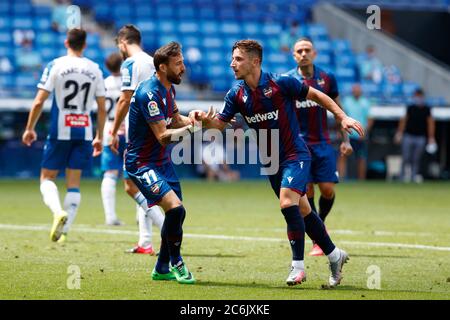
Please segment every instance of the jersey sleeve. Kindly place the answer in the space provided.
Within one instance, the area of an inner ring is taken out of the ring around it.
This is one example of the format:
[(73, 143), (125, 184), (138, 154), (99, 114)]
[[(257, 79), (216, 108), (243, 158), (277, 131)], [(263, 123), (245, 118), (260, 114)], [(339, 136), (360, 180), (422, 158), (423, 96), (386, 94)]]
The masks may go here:
[(226, 95), (224, 99), (224, 104), (222, 110), (217, 114), (217, 118), (222, 121), (225, 122), (230, 122), (238, 111), (238, 109), (236, 101), (236, 94), (234, 90), (230, 90)]
[(330, 85), (330, 89), (328, 95), (330, 98), (334, 99), (338, 97), (339, 95), (338, 87), (336, 79), (334, 75), (335, 74), (329, 73)]
[(45, 91), (51, 92), (53, 91), (55, 83), (55, 72), (54, 61), (50, 61), (52, 62), (48, 63), (41, 76), (40, 81), (37, 86), (40, 89), (47, 90)]
[(121, 72), (122, 82), (121, 91), (129, 90), (133, 91), (136, 89), (138, 82), (138, 76), (135, 63), (133, 62), (135, 61), (124, 61), (121, 67)]
[(151, 123), (163, 120), (165, 120), (165, 115), (164, 117), (162, 102), (158, 99), (157, 95), (151, 93), (151, 92), (147, 93), (140, 90), (135, 93), (137, 93), (139, 106), (142, 112), (147, 123)]
[(286, 94), (290, 96), (296, 100), (305, 100), (309, 90), (309, 86), (299, 81), (299, 80), (292, 76), (286, 75), (282, 75), (277, 79), (277, 83), (282, 87)]

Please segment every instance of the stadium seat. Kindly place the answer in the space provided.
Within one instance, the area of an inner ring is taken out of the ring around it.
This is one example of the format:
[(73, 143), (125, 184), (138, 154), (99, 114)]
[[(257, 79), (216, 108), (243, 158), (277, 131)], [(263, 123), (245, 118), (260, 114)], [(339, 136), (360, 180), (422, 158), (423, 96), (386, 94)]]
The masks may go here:
[(32, 29), (33, 27), (33, 19), (27, 16), (17, 16), (12, 19), (12, 27), (15, 29)]
[(44, 17), (38, 17), (33, 20), (33, 27), (36, 31), (36, 33), (38, 33), (44, 31), (44, 32), (51, 29), (51, 24), (52, 26), (51, 20), (50, 18)]
[(200, 25), (194, 20), (190, 20), (192, 21), (182, 21), (178, 24), (177, 29), (178, 32), (186, 34), (197, 34), (200, 30)]

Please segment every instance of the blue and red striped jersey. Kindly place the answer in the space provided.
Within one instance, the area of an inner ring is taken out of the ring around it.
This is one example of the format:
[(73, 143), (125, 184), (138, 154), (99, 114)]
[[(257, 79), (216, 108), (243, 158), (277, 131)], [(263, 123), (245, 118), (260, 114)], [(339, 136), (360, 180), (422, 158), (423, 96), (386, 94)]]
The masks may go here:
[[(284, 161), (295, 160), (305, 160), (310, 159), (310, 154), (306, 145), (301, 137), (299, 128), (295, 113), (295, 100), (300, 100), (305, 98), (310, 88), (293, 77), (284, 75), (278, 75), (262, 72), (258, 86), (254, 92), (243, 80), (230, 89), (225, 98), (225, 102), (222, 111), (218, 114), (218, 118), (224, 122), (228, 122), (233, 118), (236, 113), (241, 113), (249, 127), (256, 130), (258, 140), (260, 134), (259, 129), (268, 129), (268, 131), (275, 129), (279, 130), (279, 161), (281, 165)], [(267, 132), (270, 138), (271, 133)]]
[[(296, 111), (302, 137), (303, 137), (308, 145), (323, 143), (331, 143), (328, 129), (327, 118), (327, 110), (314, 101), (303, 99), (299, 99), (296, 103)], [(314, 70), (313, 77), (308, 79), (304, 77), (299, 73), (297, 68), (290, 70), (287, 74), (292, 76), (307, 85), (315, 88), (326, 94), (333, 99), (339, 96), (336, 80), (333, 74), (329, 72), (326, 72), (314, 65)]]
[(149, 79), (141, 82), (138, 86), (131, 100), (129, 112), (129, 124), (128, 133), (129, 139), (126, 156), (126, 168), (132, 172), (144, 166), (153, 165), (163, 165), (170, 161), (169, 151), (166, 147), (161, 145), (151, 129), (150, 124), (158, 121), (165, 120), (169, 129), (172, 119), (174, 113), (178, 112), (175, 102), (175, 92), (174, 85), (168, 91), (154, 75)]

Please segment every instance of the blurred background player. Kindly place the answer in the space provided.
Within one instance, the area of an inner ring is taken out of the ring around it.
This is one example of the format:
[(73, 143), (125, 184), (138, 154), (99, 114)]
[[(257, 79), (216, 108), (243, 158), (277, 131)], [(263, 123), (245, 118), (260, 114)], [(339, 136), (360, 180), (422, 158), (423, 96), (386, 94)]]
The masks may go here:
[(230, 169), (232, 168), (226, 163), (226, 151), (224, 147), (221, 143), (217, 143), (213, 135), (210, 143), (204, 143), (202, 148), (202, 164), (200, 165), (199, 172), (205, 176), (208, 181), (224, 181), (228, 182), (235, 181), (239, 180), (240, 176), (239, 171)]
[[(243, 80), (230, 89), (225, 98), (225, 103), (221, 112), (216, 116), (212, 109), (207, 113), (195, 110), (189, 114), (191, 118), (201, 120), (206, 128), (214, 128), (223, 130), (227, 124), (238, 112), (242, 114), (248, 125), (259, 134), (259, 129), (279, 130), (278, 153), (280, 165), (276, 173), (268, 176), (272, 187), (280, 202), (280, 207), (287, 224), (287, 233), (292, 252), (292, 259), (291, 270), (285, 282), (289, 285), (301, 284), (306, 278), (304, 263), (304, 236), (305, 232), (315, 240), (329, 258), (331, 274), (329, 280), (329, 285), (333, 287), (340, 283), (342, 276), (341, 272), (343, 265), (348, 259), (347, 253), (334, 245), (326, 231), (323, 222), (312, 210), (305, 196), (311, 158), (307, 147), (300, 134), (300, 130), (295, 114), (294, 100), (303, 100), (307, 98), (318, 102), (333, 113), (343, 129), (350, 131), (352, 127), (363, 135), (362, 128), (358, 122), (346, 116), (344, 112), (326, 95), (314, 88), (302, 83), (293, 77), (284, 75), (280, 76), (262, 72), (261, 68), (262, 58), (262, 47), (256, 40), (242, 40), (235, 43), (232, 50), (232, 56), (231, 67), (237, 80)], [(262, 117), (269, 114), (275, 115), (271, 117)]]
[[(141, 43), (141, 35), (139, 30), (133, 25), (125, 25), (119, 30), (117, 38), (117, 45), (124, 60), (121, 67), (121, 74), (122, 78), (121, 93), (116, 109), (114, 120), (111, 129), (111, 134), (109, 140), (112, 152), (119, 153), (119, 139), (118, 134), (128, 113), (131, 98), (135, 90), (138, 83), (151, 77), (155, 71), (153, 63), (153, 58), (142, 50)], [(160, 229), (162, 228), (164, 217), (158, 206), (148, 207), (147, 203), (145, 198), (133, 182), (127, 175), (126, 170), (124, 170), (125, 191), (137, 202), (138, 206), (137, 210), (139, 229), (139, 237), (138, 244), (127, 252), (132, 253), (155, 254), (152, 244), (152, 224), (154, 224)], [(124, 124), (127, 125), (127, 120)]]
[[(413, 103), (409, 105), (405, 116), (400, 119), (395, 137), (394, 136), (395, 143), (402, 143), (402, 160), (401, 179), (406, 182), (414, 181), (419, 183), (422, 182), (422, 177), (419, 173), (420, 165), (420, 161), (427, 143), (430, 151), (436, 151), (437, 147), (435, 139), (435, 122), (431, 114), (430, 107), (426, 104), (424, 91), (419, 88), (414, 92)], [(406, 173), (407, 169), (409, 169), (409, 174)]]
[(109, 147), (107, 140), (109, 136), (114, 119), (116, 104), (120, 96), (122, 80), (120, 74), (120, 67), (123, 59), (119, 53), (112, 53), (107, 58), (105, 62), (106, 67), (112, 74), (105, 79), (106, 97), (106, 120), (103, 137), (103, 144), (104, 148), (101, 157), (101, 168), (104, 173), (101, 185), (101, 193), (105, 216), (105, 221), (107, 225), (112, 225), (119, 226), (123, 224), (118, 218), (116, 212), (116, 186), (119, 173), (123, 171), (123, 154), (126, 147), (125, 136), (125, 124), (123, 123), (118, 132), (119, 138), (119, 154), (114, 154)]
[[(343, 103), (344, 110), (348, 115), (361, 123), (366, 133), (364, 137), (359, 136), (353, 132), (349, 133), (349, 138), (353, 151), (353, 155), (357, 162), (357, 178), (360, 180), (365, 180), (366, 176), (368, 145), (367, 136), (373, 125), (373, 120), (370, 116), (371, 103), (367, 98), (362, 95), (361, 85), (358, 83), (352, 84), (352, 95), (344, 98)], [(338, 162), (339, 171), (339, 175), (342, 180), (347, 176), (347, 161), (348, 157), (344, 155), (340, 155)]]
[(182, 76), (185, 71), (181, 46), (174, 41), (156, 50), (154, 57), (155, 75), (139, 84), (131, 103), (129, 115), (129, 140), (125, 159), (126, 169), (131, 178), (145, 197), (149, 206), (154, 207), (159, 204), (165, 212), (165, 219), (161, 231), (161, 244), (158, 259), (155, 267), (152, 272), (152, 280), (176, 280), (182, 284), (189, 284), (194, 283), (195, 279), (184, 263), (180, 252), (183, 235), (182, 227), (186, 213), (182, 203), (181, 187), (170, 158), (168, 145), (176, 141), (183, 135), (193, 131), (193, 127), (189, 118), (180, 115), (175, 101), (175, 90), (173, 84), (180, 84)]
[[(50, 131), (45, 144), (41, 166), (40, 187), (44, 202), (53, 212), (54, 218), (50, 236), (52, 241), (65, 242), (68, 231), (75, 218), (81, 200), (80, 189), (80, 181), (82, 170), (88, 168), (92, 159), (92, 155), (97, 156), (102, 152), (102, 138), (105, 119), (105, 91), (102, 73), (98, 65), (83, 56), (83, 52), (86, 47), (86, 31), (79, 29), (70, 29), (67, 34), (67, 38), (64, 43), (67, 49), (67, 55), (53, 60), (47, 65), (37, 86), (38, 91), (34, 100), (22, 138), (23, 143), (29, 146), (37, 139), (35, 127), (41, 113), (45, 101), (53, 91), (54, 98), (51, 110), (51, 122)], [(65, 169), (67, 191), (62, 208), (59, 195), (55, 180), (60, 169)], [(92, 142), (93, 131), (91, 115), (94, 99), (98, 104), (96, 136)]]
[[(302, 101), (297, 101), (297, 116), (300, 127), (301, 134), (307, 144), (312, 156), (311, 171), (307, 191), (308, 200), (314, 212), (317, 212), (314, 201), (314, 184), (318, 184), (319, 189), (321, 194), (319, 200), (319, 215), (323, 222), (324, 222), (332, 207), (335, 199), (335, 184), (339, 182), (338, 178), (336, 152), (331, 143), (327, 123), (327, 110), (316, 102), (306, 99)], [(317, 54), (311, 39), (307, 38), (300, 38), (294, 45), (293, 52), (293, 56), (298, 66), (287, 73), (292, 76), (301, 81), (301, 82), (317, 89), (329, 96), (340, 107), (339, 95), (336, 81), (334, 75), (321, 69), (314, 64), (314, 60)], [(352, 148), (349, 142), (346, 132), (343, 132), (344, 140), (340, 146), (341, 154), (349, 156), (352, 152)], [(318, 245), (314, 244), (309, 256), (319, 256), (324, 254)]]

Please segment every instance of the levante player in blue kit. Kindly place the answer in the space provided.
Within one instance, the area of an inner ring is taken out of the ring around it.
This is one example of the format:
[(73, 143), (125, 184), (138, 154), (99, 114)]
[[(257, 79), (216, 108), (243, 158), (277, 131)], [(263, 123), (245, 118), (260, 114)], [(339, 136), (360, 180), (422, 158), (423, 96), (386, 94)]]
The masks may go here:
[(125, 167), (130, 177), (145, 197), (149, 207), (159, 205), (165, 211), (165, 217), (161, 232), (161, 244), (158, 259), (152, 274), (152, 280), (176, 280), (184, 285), (194, 283), (195, 279), (184, 263), (180, 251), (183, 235), (182, 227), (186, 213), (182, 203), (181, 187), (169, 156), (168, 144), (178, 140), (177, 138), (194, 131), (194, 128), (190, 119), (179, 114), (175, 100), (175, 90), (173, 84), (179, 84), (185, 71), (181, 47), (178, 43), (172, 42), (156, 50), (153, 58), (156, 74), (139, 84), (131, 100), (129, 112), (129, 141), (125, 158)]
[(202, 122), (205, 128), (215, 128), (223, 130), (232, 119), (236, 113), (241, 113), (250, 128), (255, 129), (258, 135), (260, 129), (273, 130), (278, 130), (279, 135), (278, 150), (272, 150), (272, 154), (278, 151), (280, 167), (276, 173), (269, 175), (272, 188), (280, 200), (280, 207), (287, 224), (287, 233), (292, 251), (292, 260), (291, 269), (286, 282), (289, 286), (301, 283), (306, 279), (304, 264), (304, 236), (305, 232), (318, 243), (330, 260), (330, 270), (329, 285), (334, 287), (339, 284), (342, 278), (342, 267), (348, 259), (348, 254), (334, 245), (326, 231), (323, 223), (317, 215), (313, 213), (305, 195), (311, 160), (310, 152), (301, 136), (295, 113), (295, 100), (301, 100), (307, 98), (318, 102), (332, 112), (344, 130), (354, 129), (362, 136), (364, 133), (360, 123), (349, 117), (326, 95), (319, 91), (302, 83), (295, 78), (285, 75), (276, 75), (261, 71), (262, 55), (262, 46), (255, 40), (242, 40), (235, 43), (232, 49), (232, 58), (231, 67), (235, 74), (236, 79), (243, 80), (236, 85), (227, 93), (222, 111), (216, 115), (212, 107), (207, 113), (195, 110), (190, 113), (191, 118)]
[[(303, 99), (296, 102), (296, 110), (301, 134), (307, 145), (311, 153), (312, 158), (310, 176), (308, 181), (307, 192), (308, 201), (315, 212), (316, 211), (314, 201), (314, 184), (318, 185), (321, 194), (319, 200), (319, 216), (323, 222), (331, 210), (335, 197), (335, 184), (339, 182), (336, 161), (337, 155), (335, 150), (331, 143), (327, 122), (327, 110), (318, 103), (309, 99)], [(338, 88), (336, 80), (333, 74), (322, 69), (313, 64), (315, 58), (317, 54), (314, 48), (312, 40), (308, 38), (301, 38), (296, 41), (293, 50), (293, 56), (298, 66), (287, 73), (308, 86), (313, 87), (329, 96), (340, 107), (340, 102)], [(353, 151), (349, 141), (347, 133), (342, 131), (343, 140), (340, 146), (340, 151), (342, 155), (349, 156)], [(309, 255), (316, 256), (324, 255), (319, 245), (315, 242)]]

